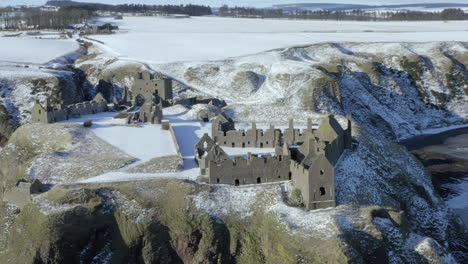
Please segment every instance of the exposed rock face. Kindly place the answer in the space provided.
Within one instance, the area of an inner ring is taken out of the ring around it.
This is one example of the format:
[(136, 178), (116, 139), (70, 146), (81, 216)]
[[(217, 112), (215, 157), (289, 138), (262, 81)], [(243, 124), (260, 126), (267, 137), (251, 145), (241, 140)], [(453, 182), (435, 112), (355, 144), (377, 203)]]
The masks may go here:
[(284, 113), (292, 117), (297, 113), (319, 112), (323, 113), (352, 114), (354, 120), (372, 131), (388, 138), (399, 139), (418, 134), (424, 129), (465, 122), (468, 115), (468, 54), (467, 43), (367, 43), (319, 44), (303, 47), (276, 50), (245, 57), (223, 61), (204, 63), (183, 63), (157, 64), (153, 66), (193, 87), (201, 93), (217, 97), (237, 106), (234, 112), (241, 113), (243, 108), (249, 108), (253, 121), (260, 112), (271, 108), (270, 119), (282, 118)]
[[(13, 205), (7, 205), (1, 209), (0, 225), (7, 227), (0, 235), (0, 263), (36, 263), (93, 262), (106, 263), (110, 262), (211, 263), (312, 263), (326, 260), (333, 263), (370, 263), (378, 261), (383, 263), (434, 263), (466, 260), (466, 230), (435, 192), (429, 177), (420, 163), (402, 147), (369, 134), (361, 127), (358, 146), (344, 153), (336, 168), (336, 188), (338, 207), (309, 211), (289, 206), (285, 201), (292, 189), (291, 185), (283, 183), (240, 187), (219, 185), (214, 186), (176, 179), (162, 179), (120, 183), (106, 183), (57, 185), (46, 193), (32, 195), (32, 202), (20, 211), (11, 209)], [(47, 152), (49, 147), (60, 149), (73, 139), (68, 133), (58, 133), (51, 145), (34, 149), (33, 163), (37, 158), (37, 153)], [(37, 144), (23, 144), (22, 150), (29, 145), (40, 146), (43, 141), (39, 138)], [(16, 153), (2, 152), (14, 158)]]
[(31, 67), (29, 68), (17, 68), (13, 66), (6, 66), (2, 65), (0, 68), (0, 147), (16, 128), (25, 123), (30, 122), (31, 116), (30, 110), (38, 99), (43, 105), (48, 97), (54, 105), (59, 103), (70, 104), (92, 99), (92, 94), (91, 87), (83, 77), (83, 73), (79, 71), (65, 70), (49, 70)]

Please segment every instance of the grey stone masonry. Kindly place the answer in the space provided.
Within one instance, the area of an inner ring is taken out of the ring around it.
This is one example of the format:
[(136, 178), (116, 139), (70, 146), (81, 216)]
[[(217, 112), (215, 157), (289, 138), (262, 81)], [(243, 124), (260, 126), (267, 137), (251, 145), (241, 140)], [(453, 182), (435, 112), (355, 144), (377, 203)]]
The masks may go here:
[(297, 144), (312, 136), (314, 132), (311, 119), (307, 119), (307, 128), (302, 130), (294, 128), (293, 120), (289, 119), (289, 127), (283, 131), (276, 129), (272, 126), (265, 130), (261, 129), (257, 129), (256, 123), (252, 123), (251, 129), (245, 130), (235, 130), (234, 121), (223, 114), (215, 118), (212, 123), (212, 136), (214, 141), (221, 146), (236, 147), (272, 148), (281, 146), (284, 144)]
[(32, 121), (34, 123), (53, 123), (65, 120), (72, 118), (77, 118), (83, 115), (95, 114), (100, 112), (104, 112), (108, 110), (107, 101), (103, 97), (101, 93), (98, 93), (92, 101), (83, 102), (66, 106), (59, 104), (54, 107), (51, 106), (49, 98), (46, 100), (46, 104), (43, 106), (37, 100), (31, 111)]
[[(132, 88), (131, 96), (135, 102), (140, 96), (146, 100), (146, 101), (151, 100), (155, 96), (159, 96), (163, 102), (163, 106), (168, 106), (168, 100), (171, 100), (173, 97), (172, 80), (158, 73), (152, 73), (145, 71), (147, 72), (138, 72), (136, 78), (135, 76), (134, 84)], [(127, 97), (127, 93), (123, 96)], [(125, 92), (128, 93), (128, 91)]]
[[(345, 149), (351, 148), (351, 122), (348, 117), (348, 128), (344, 130), (333, 115), (327, 116), (317, 130), (312, 130), (312, 121), (308, 120), (307, 129), (300, 131), (294, 128), (291, 119), (289, 127), (283, 132), (271, 128), (265, 131), (257, 130), (255, 124), (247, 131), (234, 131), (234, 121), (223, 115), (217, 117), (213, 123), (212, 131), (215, 135), (213, 139), (205, 134), (195, 146), (195, 158), (199, 165), (202, 175), (207, 176), (210, 184), (225, 184), (238, 185), (291, 180), (294, 186), (301, 191), (304, 205), (306, 209), (315, 209), (335, 206), (335, 172), (334, 167)], [(275, 155), (256, 155), (249, 153), (247, 158), (242, 156), (229, 157), (220, 146), (239, 147), (275, 147)]]

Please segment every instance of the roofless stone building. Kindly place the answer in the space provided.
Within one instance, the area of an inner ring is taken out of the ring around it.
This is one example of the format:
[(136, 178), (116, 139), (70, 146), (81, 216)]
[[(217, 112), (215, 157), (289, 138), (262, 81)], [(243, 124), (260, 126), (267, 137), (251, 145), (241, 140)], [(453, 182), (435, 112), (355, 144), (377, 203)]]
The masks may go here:
[[(253, 184), (291, 180), (294, 186), (300, 190), (302, 195), (304, 204), (307, 209), (315, 209), (335, 206), (335, 172), (334, 167), (344, 150), (351, 147), (351, 122), (348, 118), (348, 126), (345, 131), (332, 114), (324, 119), (320, 127), (316, 130), (312, 129), (312, 124), (309, 119), (307, 129), (302, 131), (295, 129), (291, 120), (289, 128), (282, 131), (278, 129), (271, 128), (266, 131), (256, 129), (255, 123), (248, 131), (234, 131), (234, 123), (227, 116), (217, 116), (212, 125), (212, 131), (214, 139), (205, 134), (195, 147), (195, 157), (200, 167), (201, 174), (207, 176), (210, 184), (227, 184), (236, 185)], [(257, 155), (249, 153), (247, 157), (241, 156), (229, 157), (220, 146), (239, 147), (275, 147), (275, 155)]]

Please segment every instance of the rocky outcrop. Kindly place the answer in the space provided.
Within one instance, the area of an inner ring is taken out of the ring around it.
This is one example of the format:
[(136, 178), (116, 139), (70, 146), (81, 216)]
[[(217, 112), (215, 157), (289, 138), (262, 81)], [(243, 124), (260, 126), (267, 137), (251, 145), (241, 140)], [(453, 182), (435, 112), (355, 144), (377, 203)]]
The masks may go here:
[[(447, 207), (434, 189), (429, 176), (422, 165), (404, 148), (367, 132), (362, 127), (356, 139), (360, 142), (341, 156), (336, 168), (336, 190), (338, 207), (309, 211), (290, 206), (288, 201), (294, 191), (290, 184), (284, 183), (240, 187), (224, 185), (214, 186), (179, 179), (158, 179), (128, 182), (56, 185), (49, 192), (32, 195), (32, 202), (21, 210), (12, 210), (12, 205), (6, 205), (0, 214), (5, 216), (0, 223), (10, 226), (0, 237), (0, 263), (38, 263), (91, 262), (108, 263), (116, 262), (205, 263), (311, 263), (326, 260), (333, 263), (370, 263), (378, 261), (384, 263), (434, 263), (466, 260), (466, 228)], [(51, 147), (59, 148), (72, 138), (65, 133), (54, 136), (57, 140)], [(3, 152), (14, 158), (17, 153)], [(41, 146), (39, 141), (33, 146)]]
[[(206, 63), (201, 62), (157, 64), (153, 66), (191, 86), (200, 93), (226, 100), (234, 110), (234, 116), (239, 113), (243, 115), (238, 119), (259, 120), (258, 116), (270, 112), (269, 120), (278, 120), (285, 116), (295, 117), (297, 113), (311, 115), (315, 112), (323, 113), (352, 114), (354, 120), (376, 133), (391, 139), (397, 140), (422, 133), (426, 129), (466, 122), (468, 105), (468, 51), (466, 43), (348, 43), (318, 44), (271, 51), (244, 57)], [(250, 112), (250, 116), (244, 114)]]

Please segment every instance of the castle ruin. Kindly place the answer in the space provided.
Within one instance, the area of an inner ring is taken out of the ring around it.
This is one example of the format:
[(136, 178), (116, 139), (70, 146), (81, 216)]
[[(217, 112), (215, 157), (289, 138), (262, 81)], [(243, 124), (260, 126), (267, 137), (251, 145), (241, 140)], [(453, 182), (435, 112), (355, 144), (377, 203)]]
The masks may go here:
[(173, 97), (172, 84), (172, 80), (158, 73), (142, 72), (138, 72), (136, 77), (134, 83), (131, 94), (134, 102), (133, 105), (142, 105), (144, 101), (152, 100), (156, 96), (161, 97), (163, 106), (168, 106), (170, 101)]
[(76, 118), (80, 117), (84, 115), (94, 114), (107, 111), (108, 109), (107, 102), (104, 98), (101, 93), (98, 93), (92, 101), (82, 102), (65, 106), (61, 103), (55, 106), (52, 106), (48, 97), (44, 106), (37, 101), (36, 102), (31, 111), (32, 119), (32, 123), (43, 123), (47, 124), (67, 120), (71, 118)]
[[(214, 139), (205, 134), (195, 147), (195, 158), (199, 165), (202, 175), (207, 176), (210, 184), (223, 184), (240, 185), (291, 180), (294, 186), (300, 190), (306, 209), (315, 209), (335, 206), (335, 174), (334, 167), (344, 150), (351, 148), (351, 122), (348, 118), (348, 126), (345, 131), (332, 114), (325, 118), (318, 129), (312, 129), (312, 124), (309, 119), (307, 129), (301, 131), (294, 128), (291, 120), (288, 129), (282, 130), (271, 128), (265, 131), (256, 129), (255, 124), (249, 131), (234, 131), (234, 122), (226, 116), (222, 115), (216, 118), (212, 125)], [(256, 155), (249, 153), (247, 157), (241, 156), (229, 157), (220, 146), (237, 147), (275, 147), (275, 155)]]

